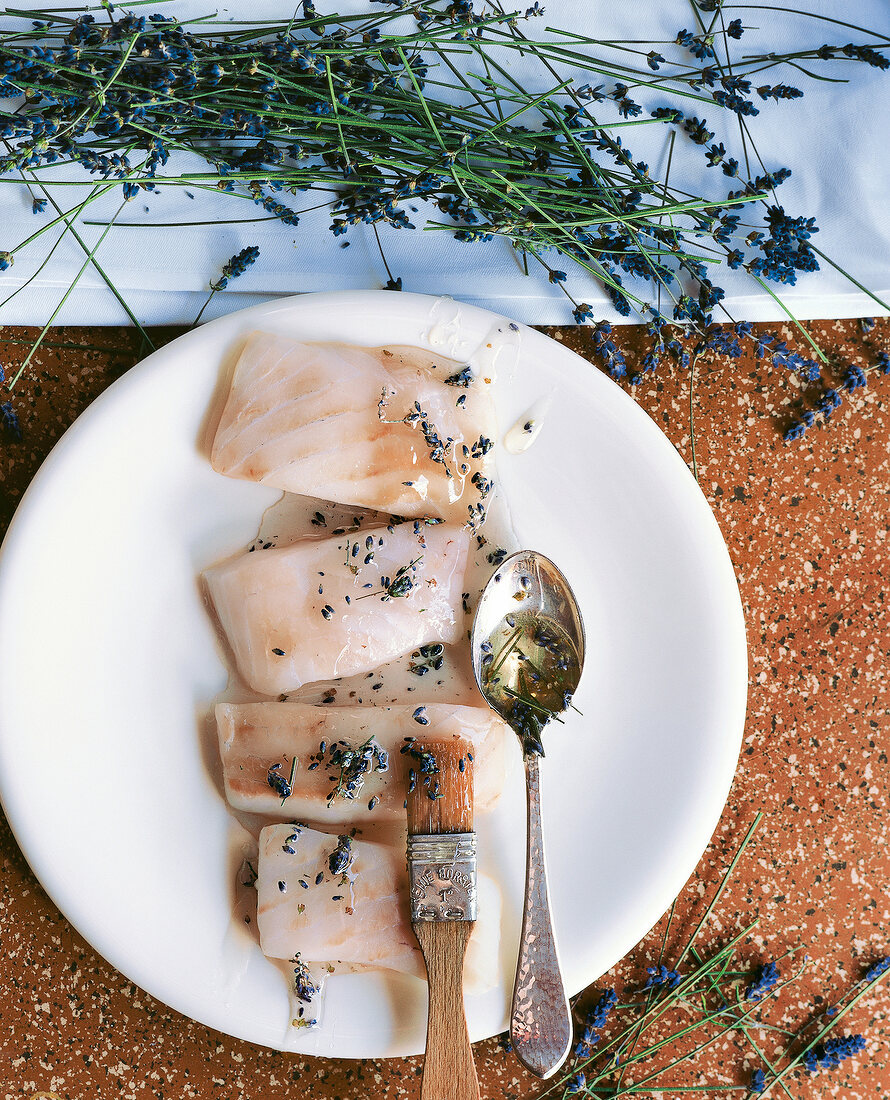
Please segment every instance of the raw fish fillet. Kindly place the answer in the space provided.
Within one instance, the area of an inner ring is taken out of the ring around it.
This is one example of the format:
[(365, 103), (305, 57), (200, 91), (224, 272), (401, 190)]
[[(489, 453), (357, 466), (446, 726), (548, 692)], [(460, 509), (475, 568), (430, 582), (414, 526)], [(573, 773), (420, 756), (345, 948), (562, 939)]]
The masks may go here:
[(285, 547), (242, 553), (203, 573), (218, 618), (233, 650), (239, 673), (255, 691), (274, 696), (309, 682), (369, 671), (422, 645), (435, 642), (454, 643), (464, 630), (462, 596), (470, 533), (465, 528), (411, 521), (396, 526), (357, 530), (327, 539), (305, 539)]
[(251, 334), (235, 368), (231, 387), (212, 445), (211, 464), (219, 473), (260, 482), (295, 493), (412, 517), (433, 516), (464, 523), (487, 491), (480, 480), (486, 465), (483, 451), (496, 433), (492, 401), (481, 379), (466, 387), (444, 383), (464, 366), (416, 349), (361, 348), (343, 344), (304, 344), (287, 337), (258, 332)]
[[(409, 754), (400, 753), (406, 738), (422, 736), (425, 745), (464, 737), (473, 744), (476, 813), (490, 809), (501, 793), (505, 773), (504, 742), (513, 739), (505, 723), (488, 708), (431, 704), (422, 709), (428, 724), (421, 726), (414, 720), (415, 705), (371, 706), (314, 706), (292, 702), (266, 702), (241, 704), (221, 703), (215, 708), (227, 801), (237, 809), (256, 814), (335, 826), (405, 820), (404, 801), (411, 767), (417, 772), (419, 763)], [(380, 755), (369, 758), (360, 786), (352, 796), (340, 794), (328, 801), (343, 771), (331, 754), (339, 746), (357, 749), (371, 738), (387, 754), (386, 770), (380, 770)], [(270, 768), (277, 764), (272, 773), (286, 782), (288, 788), (273, 789), (269, 782)], [(283, 799), (280, 790), (289, 788), (292, 792)], [(320, 743), (325, 742), (325, 754), (319, 754)]]
[[(292, 959), (298, 954), (305, 964), (341, 962), (355, 967), (384, 969), (425, 976), (423, 960), (409, 923), (406, 859), (404, 847), (352, 839), (352, 863), (344, 873), (331, 873), (330, 859), (338, 846), (338, 837), (297, 825), (281, 824), (266, 826), (260, 833), (257, 872), (257, 920), (262, 950), (269, 958)], [(499, 981), (500, 895), (497, 886), (485, 876), (478, 875), (478, 918), (467, 949), (464, 972), (466, 992), (481, 994)]]

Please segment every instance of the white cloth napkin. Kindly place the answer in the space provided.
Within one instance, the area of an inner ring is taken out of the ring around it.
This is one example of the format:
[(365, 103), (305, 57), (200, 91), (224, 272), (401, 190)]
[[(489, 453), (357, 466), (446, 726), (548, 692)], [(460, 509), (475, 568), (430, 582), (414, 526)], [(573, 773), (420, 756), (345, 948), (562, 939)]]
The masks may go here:
[[(157, 194), (139, 193), (122, 213), (119, 222), (107, 235), (96, 256), (137, 317), (145, 324), (193, 322), (225, 260), (248, 245), (259, 245), (260, 260), (211, 303), (204, 319), (273, 297), (307, 291), (382, 287), (388, 278), (372, 230), (361, 225), (334, 239), (324, 210), (305, 215), (296, 229), (265, 220), (237, 225), (224, 220), (262, 217), (262, 209), (241, 198), (168, 188)], [(815, 66), (816, 71), (850, 83), (817, 82), (786, 66), (768, 70), (760, 80), (799, 86), (806, 96), (793, 102), (756, 102), (761, 114), (746, 121), (766, 169), (791, 168), (794, 176), (776, 192), (788, 215), (814, 217), (820, 231), (813, 242), (878, 296), (890, 301), (890, 147), (885, 126), (890, 113), (890, 73), (861, 63), (839, 61)], [(379, 230), (390, 269), (406, 290), (449, 295), (531, 323), (570, 323), (572, 305), (541, 268), (526, 277), (510, 248), (502, 242), (464, 244), (445, 232), (399, 231), (384, 226)], [(672, 41), (682, 28), (695, 29), (688, 0), (625, 4), (595, 0), (547, 0), (545, 17), (528, 24), (528, 33), (540, 34), (546, 26), (579, 29), (595, 37), (663, 42), (662, 54), (678, 56)], [(33, 276), (28, 286), (0, 308), (0, 324), (43, 324), (49, 319), (84, 262), (84, 253), (70, 238), (62, 241), (43, 270), (35, 274), (59, 235), (53, 230), (16, 257), (15, 265), (0, 276), (0, 301)], [(725, 19), (741, 18), (747, 31), (734, 45), (739, 55), (857, 41), (880, 47), (880, 39), (795, 13), (728, 3)], [(870, 315), (887, 311), (823, 261), (820, 273), (801, 274), (796, 287), (769, 285), (798, 318)], [(88, 268), (56, 317), (56, 324), (126, 324), (126, 314), (93, 268)], [(706, 168), (704, 150), (678, 132), (670, 183), (696, 193), (721, 196), (734, 185), (717, 167)], [(786, 317), (781, 306), (744, 273), (720, 268), (713, 278), (726, 292), (725, 306), (735, 319), (768, 320)], [(52, 211), (33, 216), (26, 186), (4, 182), (0, 188), (0, 252), (29, 236)], [(890, 38), (890, 12), (885, 0), (790, 0), (800, 8), (857, 24)], [(622, 131), (630, 151), (663, 173), (670, 127), (650, 125)], [(570, 261), (554, 258), (554, 266), (566, 269), (572, 296), (593, 306), (596, 316), (622, 321), (599, 286)], [(735, 115), (697, 102), (687, 113), (704, 117), (731, 154), (743, 163)], [(283, 18), (284, 8), (271, 0), (241, 1), (219, 11), (222, 17)], [(105, 221), (121, 203), (120, 189), (89, 207), (82, 221)], [(513, 72), (529, 86), (544, 89), (553, 80), (514, 57)], [(158, 8), (181, 17), (207, 13), (204, 0), (175, 0)], [(50, 190), (65, 210), (72, 206), (80, 189), (57, 186)], [(310, 194), (281, 197), (295, 209), (317, 202)], [(680, 105), (664, 96), (631, 93), (643, 103)], [(200, 227), (160, 228), (164, 223), (203, 220), (219, 223)], [(85, 223), (78, 228), (91, 245), (102, 229)], [(742, 221), (763, 222), (763, 209), (750, 207)], [(336, 0), (318, 0), (318, 10), (345, 10)], [(350, 9), (379, 10), (379, 6), (351, 0)], [(21, 0), (21, 8), (37, 7), (33, 0)], [(420, 227), (423, 209), (411, 216)]]

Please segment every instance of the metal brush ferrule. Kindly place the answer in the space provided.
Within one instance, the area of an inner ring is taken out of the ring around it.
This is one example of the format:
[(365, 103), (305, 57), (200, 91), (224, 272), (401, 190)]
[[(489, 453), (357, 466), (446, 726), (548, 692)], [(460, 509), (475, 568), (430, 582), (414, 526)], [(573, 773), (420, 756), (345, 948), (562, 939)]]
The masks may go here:
[(411, 922), (456, 921), (476, 921), (476, 834), (466, 833), (423, 835), (409, 835), (407, 849), (410, 888)]

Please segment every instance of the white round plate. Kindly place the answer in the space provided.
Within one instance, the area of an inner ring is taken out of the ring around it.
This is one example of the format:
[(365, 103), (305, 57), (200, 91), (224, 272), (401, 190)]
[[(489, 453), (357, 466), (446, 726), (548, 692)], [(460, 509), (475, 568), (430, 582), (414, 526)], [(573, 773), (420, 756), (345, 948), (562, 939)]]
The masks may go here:
[[(425, 1035), (425, 983), (367, 972), (330, 979), (319, 1030), (290, 1028), (285, 980), (232, 915), (232, 831), (202, 720), (227, 677), (199, 591), (198, 574), (210, 562), (247, 544), (277, 491), (215, 474), (203, 453), (207, 417), (224, 365), (240, 335), (257, 327), (305, 339), (426, 346), (464, 359), (509, 331), (495, 396), (502, 431), (543, 396), (552, 399), (538, 440), (521, 456), (498, 451), (498, 471), (520, 540), (558, 562), (580, 599), (589, 641), (587, 664), (575, 702), (580, 711), (547, 732), (543, 795), (553, 908), (568, 990), (578, 992), (621, 958), (654, 924), (689, 877), (717, 822), (734, 773), (745, 718), (746, 650), (740, 599), (724, 541), (698, 486), (666, 437), (623, 391), (585, 361), (542, 335), (475, 307), (404, 293), (348, 292), (301, 296), (232, 314), (173, 341), (117, 381), (70, 428), (41, 468), (18, 509), (0, 556), (0, 796), (17, 840), (46, 891), (79, 932), (114, 966), (160, 1001), (222, 1032), (274, 1048), (343, 1057), (406, 1055), (422, 1051)], [(525, 801), (516, 767), (498, 810), (478, 823), (486, 866), (498, 876), (504, 899), (501, 987), (467, 1005), (473, 1040), (505, 1030), (521, 908)]]

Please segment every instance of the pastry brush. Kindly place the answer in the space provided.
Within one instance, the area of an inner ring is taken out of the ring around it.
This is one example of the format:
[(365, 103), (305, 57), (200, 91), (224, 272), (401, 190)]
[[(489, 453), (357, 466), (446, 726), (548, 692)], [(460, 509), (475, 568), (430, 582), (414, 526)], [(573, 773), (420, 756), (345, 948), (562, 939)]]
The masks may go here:
[(473, 754), (470, 742), (458, 740), (440, 743), (412, 742), (407, 803), (411, 921), (427, 967), (429, 990), (429, 1011), (421, 1100), (479, 1100), (479, 1087), (465, 1017), (463, 998), (463, 961), (476, 916), (476, 859), (473, 826)]

